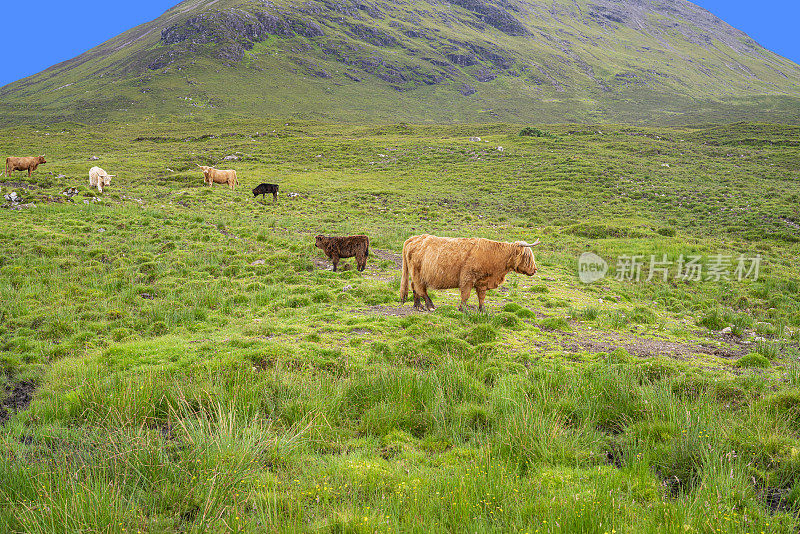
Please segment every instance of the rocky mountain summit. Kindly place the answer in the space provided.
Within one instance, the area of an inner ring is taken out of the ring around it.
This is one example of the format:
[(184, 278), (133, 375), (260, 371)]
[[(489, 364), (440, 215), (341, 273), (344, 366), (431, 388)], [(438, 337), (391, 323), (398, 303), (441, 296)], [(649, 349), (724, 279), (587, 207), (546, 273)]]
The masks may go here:
[(702, 8), (682, 0), (479, 0), (303, 1), (186, 0), (153, 21), (133, 29), (76, 58), (0, 89), (0, 112), (10, 120), (27, 120), (33, 106), (49, 117), (82, 119), (93, 116), (260, 113), (332, 120), (484, 121), (491, 120), (540, 121), (670, 121), (709, 118), (763, 118), (771, 113), (790, 120), (799, 116), (800, 66), (769, 51)]

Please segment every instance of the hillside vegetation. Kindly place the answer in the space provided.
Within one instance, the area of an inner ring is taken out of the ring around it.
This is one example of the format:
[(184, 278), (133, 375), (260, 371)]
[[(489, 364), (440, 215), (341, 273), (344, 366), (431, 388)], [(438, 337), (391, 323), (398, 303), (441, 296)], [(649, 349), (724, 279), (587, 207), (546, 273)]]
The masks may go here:
[(186, 0), (150, 22), (130, 30), (77, 57), (0, 89), (0, 123), (7, 125), (44, 120), (76, 120), (94, 123), (109, 119), (140, 121), (144, 117), (274, 117), (356, 123), (405, 122), (425, 123), (528, 122), (604, 122), (678, 124), (748, 120), (800, 123), (800, 66), (761, 47), (748, 36), (688, 1), (532, 0), (394, 0), (385, 2), (309, 0), (305, 1)]
[[(0, 532), (587, 532), (796, 532), (800, 502), (800, 284), (797, 274), (800, 177), (797, 128), (748, 124), (687, 130), (655, 130), (613, 126), (529, 128), (521, 138), (522, 126), (426, 127), (401, 125), (354, 127), (277, 121), (212, 124), (61, 124), (0, 130), (3, 154), (45, 153), (48, 160), (29, 181), (19, 172), (0, 185), (23, 200), (0, 211), (0, 361), (5, 392), (0, 394)], [(399, 304), (399, 252), (406, 237), (420, 232), (511, 240), (540, 238), (537, 276), (512, 275), (487, 297), (489, 313), (457, 312), (457, 291), (438, 291), (435, 313), (419, 313)], [(627, 282), (613, 279), (614, 257), (633, 254), (717, 254), (763, 256), (759, 280)], [(372, 249), (367, 270), (333, 272), (312, 239), (317, 234), (368, 233)], [(576, 259), (584, 251), (595, 251), (612, 263), (610, 277), (589, 286), (577, 281)], [(204, 187), (195, 163), (237, 168), (241, 188)], [(87, 188), (87, 169), (96, 163), (117, 176), (101, 196)], [(263, 181), (281, 184), (279, 203), (254, 201), (249, 189)]]

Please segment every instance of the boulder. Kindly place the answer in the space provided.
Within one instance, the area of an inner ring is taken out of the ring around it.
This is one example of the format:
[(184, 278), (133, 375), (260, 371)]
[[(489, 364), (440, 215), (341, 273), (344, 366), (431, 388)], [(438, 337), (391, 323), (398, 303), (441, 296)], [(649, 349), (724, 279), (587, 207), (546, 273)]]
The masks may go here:
[(468, 84), (464, 83), (460, 85), (458, 89), (460, 93), (464, 96), (471, 96), (471, 95), (476, 93), (477, 91), (474, 87)]

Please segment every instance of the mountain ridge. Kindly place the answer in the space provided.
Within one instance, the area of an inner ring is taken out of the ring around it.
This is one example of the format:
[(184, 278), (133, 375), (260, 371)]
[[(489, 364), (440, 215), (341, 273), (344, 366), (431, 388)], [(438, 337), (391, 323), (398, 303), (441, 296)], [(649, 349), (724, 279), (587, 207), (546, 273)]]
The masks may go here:
[(233, 0), (186, 0), (150, 22), (138, 26), (70, 60), (0, 88), (0, 117), (3, 122), (42, 120), (106, 120), (148, 117), (251, 115), (297, 117), (330, 120), (434, 122), (672, 122), (750, 120), (800, 121), (800, 66), (768, 50), (706, 10), (682, 0), (555, 0), (547, 4), (524, 0), (396, 0), (383, 2), (314, 0), (304, 2)]

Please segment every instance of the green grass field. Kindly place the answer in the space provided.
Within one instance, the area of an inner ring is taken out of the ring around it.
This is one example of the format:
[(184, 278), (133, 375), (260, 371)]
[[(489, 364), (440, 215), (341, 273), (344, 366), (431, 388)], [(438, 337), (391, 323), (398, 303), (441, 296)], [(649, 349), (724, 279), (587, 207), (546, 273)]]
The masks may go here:
[[(60, 124), (0, 129), (0, 152), (9, 155), (47, 154), (30, 181), (21, 172), (2, 180), (0, 194), (18, 193), (25, 208), (0, 210), (0, 422), (0, 532), (312, 532), (787, 533), (800, 529), (800, 279), (800, 148), (797, 127), (754, 124), (654, 130), (619, 126), (539, 126), (542, 137), (520, 137), (521, 125), (435, 126), (342, 126), (286, 121), (232, 121), (225, 123)], [(399, 304), (399, 253), (406, 237), (421, 233), (543, 242), (536, 250), (540, 271), (532, 278), (514, 274), (487, 298), (489, 313), (457, 312), (457, 290), (435, 292), (436, 312), (420, 313)], [(740, 281), (616, 281), (613, 270), (620, 255), (762, 256), (760, 278)], [(317, 234), (368, 233), (372, 251), (366, 271), (357, 273), (351, 258), (337, 274), (313, 241)], [(578, 280), (577, 257), (589, 250), (608, 260), (613, 271), (601, 282), (586, 286)], [(240, 188), (204, 187), (196, 163), (238, 170)], [(96, 164), (117, 176), (102, 195), (88, 188), (88, 168)], [(255, 201), (249, 190), (262, 181), (281, 184), (279, 203)], [(71, 200), (61, 193), (69, 186), (79, 190)]]

